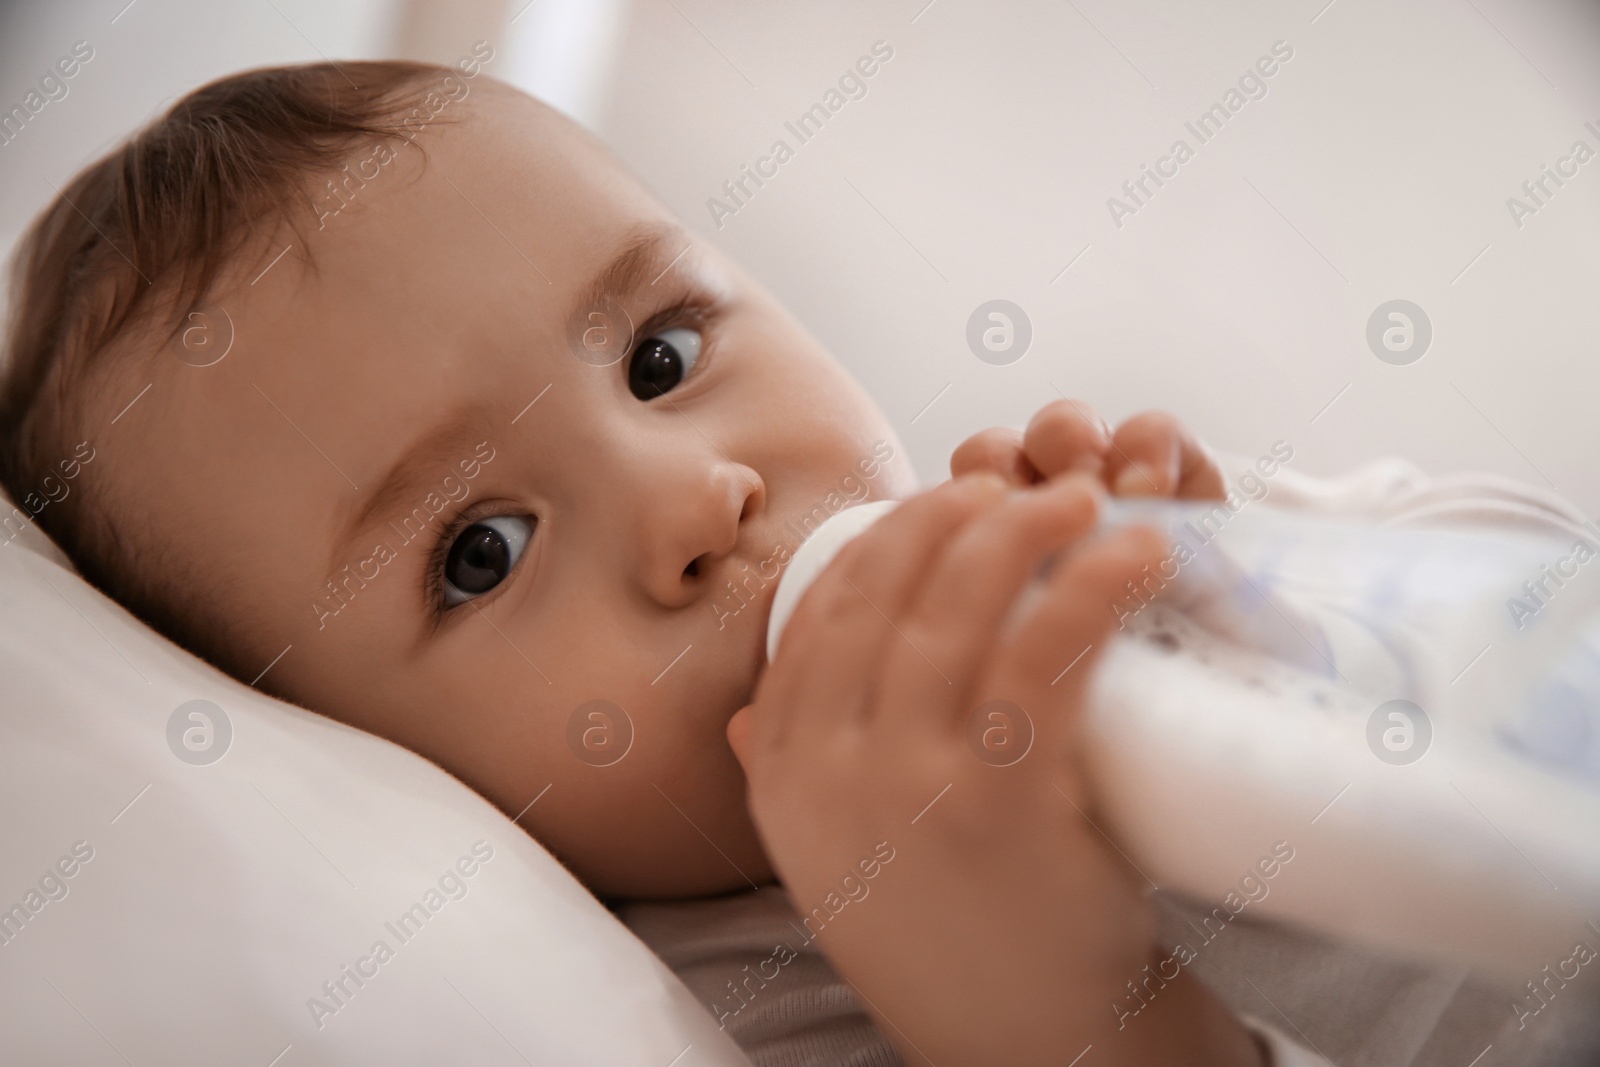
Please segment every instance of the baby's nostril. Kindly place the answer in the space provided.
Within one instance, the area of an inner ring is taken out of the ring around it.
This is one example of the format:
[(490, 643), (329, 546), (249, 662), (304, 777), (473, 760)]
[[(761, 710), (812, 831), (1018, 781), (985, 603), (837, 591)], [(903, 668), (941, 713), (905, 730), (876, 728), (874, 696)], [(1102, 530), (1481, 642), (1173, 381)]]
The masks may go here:
[(698, 560), (691, 560), (685, 568), (683, 573), (685, 577), (695, 577), (699, 575)]

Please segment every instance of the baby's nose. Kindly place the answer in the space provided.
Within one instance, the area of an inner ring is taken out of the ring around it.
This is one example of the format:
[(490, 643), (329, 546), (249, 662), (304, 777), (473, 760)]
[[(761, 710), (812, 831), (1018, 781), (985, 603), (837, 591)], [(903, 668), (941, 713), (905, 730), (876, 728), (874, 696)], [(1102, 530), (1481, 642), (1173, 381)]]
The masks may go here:
[(703, 475), (661, 487), (646, 506), (642, 531), (642, 581), (649, 596), (667, 607), (681, 607), (693, 602), (713, 580), (717, 562), (735, 551), (743, 524), (761, 512), (765, 502), (765, 488), (758, 474), (741, 464), (723, 462), (707, 469)]

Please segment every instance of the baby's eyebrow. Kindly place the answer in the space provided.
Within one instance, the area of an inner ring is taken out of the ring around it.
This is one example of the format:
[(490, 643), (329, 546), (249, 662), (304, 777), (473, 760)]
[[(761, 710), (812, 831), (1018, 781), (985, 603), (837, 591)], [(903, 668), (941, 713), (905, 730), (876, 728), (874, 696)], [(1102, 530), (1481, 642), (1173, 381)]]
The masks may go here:
[(669, 223), (647, 223), (635, 226), (625, 236), (616, 254), (581, 293), (571, 313), (578, 315), (590, 310), (607, 298), (618, 300), (624, 295), (655, 282), (664, 271), (665, 259), (686, 250), (689, 241), (680, 228)]
[(469, 403), (457, 407), (411, 444), (394, 462), (355, 508), (335, 539), (328, 569), (330, 575), (346, 562), (356, 537), (381, 517), (400, 507), (422, 507), (429, 492), (440, 490), (445, 475), (458, 475), (456, 461), (473, 459), (473, 447), (486, 439), (486, 411), (480, 403)]

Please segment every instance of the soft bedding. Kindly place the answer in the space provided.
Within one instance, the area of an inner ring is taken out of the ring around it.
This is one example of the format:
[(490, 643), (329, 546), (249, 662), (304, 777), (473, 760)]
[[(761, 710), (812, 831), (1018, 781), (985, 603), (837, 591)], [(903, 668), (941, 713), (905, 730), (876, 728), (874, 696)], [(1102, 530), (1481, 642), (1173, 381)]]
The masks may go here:
[(0, 868), (0, 1025), (9, 1064), (147, 1064), (626, 1064), (730, 1067), (748, 1062), (677, 979), (562, 867), (516, 825), (444, 771), (396, 745), (246, 689), (162, 639), (84, 583), (35, 529), (29, 527), (0, 548), (0, 801), (6, 828)]

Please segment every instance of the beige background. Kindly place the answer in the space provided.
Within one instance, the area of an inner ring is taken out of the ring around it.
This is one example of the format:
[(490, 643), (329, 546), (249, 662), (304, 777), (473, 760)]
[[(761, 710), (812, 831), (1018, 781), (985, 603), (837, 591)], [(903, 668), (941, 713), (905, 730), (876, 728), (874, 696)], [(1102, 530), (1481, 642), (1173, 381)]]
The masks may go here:
[[(986, 424), (1019, 424), (1060, 389), (1118, 418), (1152, 405), (1181, 413), (1218, 447), (1252, 455), (1286, 439), (1301, 470), (1330, 473), (1375, 456), (1401, 453), (1431, 471), (1481, 468), (1557, 487), (1591, 514), (1600, 513), (1594, 324), (1600, 268), (1600, 158), (1591, 162), (1518, 230), (1505, 201), (1581, 138), (1600, 152), (1600, 49), (1600, 6), (1574, 0), (1157, 2), (714, 2), (710, 0), (545, 0), (471, 4), (238, 0), (113, 0), (103, 3), (11, 6), (0, 18), (0, 103), (8, 108), (75, 39), (89, 40), (97, 56), (0, 156), (0, 240), (9, 245), (57, 184), (171, 99), (207, 79), (253, 64), (396, 54), (450, 60), (486, 36), (499, 50), (490, 71), (543, 95), (599, 131), (694, 228), (763, 277), (866, 384), (899, 428), (925, 479), (940, 478), (953, 445)], [(1295, 57), (1121, 229), (1105, 202), (1185, 131), (1276, 40), (1292, 45)], [(715, 227), (705, 201), (785, 130), (879, 39), (895, 57), (733, 217)], [(1430, 352), (1411, 367), (1384, 365), (1365, 346), (1365, 321), (1378, 304), (1398, 296), (1423, 306), (1436, 332)], [(1021, 304), (1034, 324), (1031, 351), (1009, 367), (980, 363), (964, 342), (969, 313), (991, 297)]]

